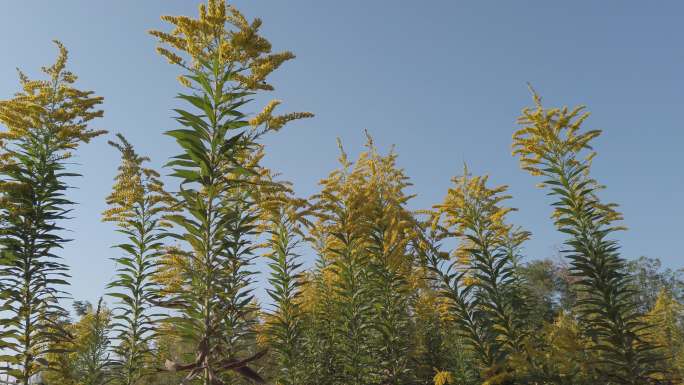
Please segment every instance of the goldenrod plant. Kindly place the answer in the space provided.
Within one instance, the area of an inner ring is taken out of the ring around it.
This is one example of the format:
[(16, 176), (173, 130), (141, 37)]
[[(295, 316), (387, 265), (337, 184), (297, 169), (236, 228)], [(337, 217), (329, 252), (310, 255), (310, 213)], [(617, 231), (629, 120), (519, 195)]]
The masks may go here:
[(435, 372), (448, 372), (456, 383), (470, 384), (475, 382), (479, 375), (477, 359), (467, 340), (463, 336), (453, 312), (451, 311), (449, 299), (443, 295), (438, 287), (439, 283), (427, 278), (431, 276), (428, 271), (423, 271), (425, 285), (419, 289), (414, 302), (414, 313), (412, 320), (415, 325), (415, 334), (413, 338), (411, 356), (415, 363), (412, 368), (417, 383), (426, 383)]
[(455, 186), (449, 190), (443, 203), (435, 207), (437, 218), (443, 217), (445, 231), (440, 237), (456, 236), (462, 241), (453, 253), (466, 273), (463, 284), (474, 287), (473, 294), (479, 308), (485, 311), (487, 317), (491, 322), (496, 341), (501, 345), (495, 349), (506, 354), (520, 351), (524, 333), (512, 302), (515, 298), (515, 279), (516, 249), (530, 234), (516, 229), (505, 222), (506, 215), (513, 210), (500, 204), (511, 197), (504, 194), (508, 186), (488, 187), (488, 177), (469, 176), (466, 168), (462, 177), (453, 179)]
[[(312, 384), (330, 385), (335, 383), (336, 379), (335, 375), (340, 369), (340, 363), (337, 359), (337, 346), (340, 329), (335, 326), (340, 317), (334, 312), (337, 294), (333, 291), (334, 275), (329, 261), (319, 257), (313, 269), (304, 275), (304, 282), (301, 295), (301, 308), (304, 313), (305, 326), (303, 333), (304, 366), (306, 371), (309, 375), (305, 384)], [(322, 255), (324, 249), (321, 234), (316, 234), (317, 227), (313, 227), (311, 236), (318, 256)]]
[(658, 348), (660, 354), (664, 356), (666, 360), (665, 365), (665, 370), (656, 377), (660, 380), (668, 380), (681, 384), (684, 380), (684, 328), (682, 328), (682, 322), (684, 319), (684, 304), (676, 300), (671, 292), (663, 288), (660, 291), (653, 307), (646, 316), (646, 322), (654, 326), (654, 331), (647, 336)]
[(176, 203), (170, 194), (165, 191), (158, 172), (144, 166), (149, 159), (136, 153), (135, 148), (119, 133), (116, 140), (108, 143), (121, 153), (121, 161), (111, 194), (107, 198), (108, 208), (103, 214), (103, 221), (116, 223), (117, 231), (125, 236), (126, 242), (114, 246), (123, 254), (113, 259), (117, 265), (117, 276), (108, 286), (111, 291), (109, 295), (118, 301), (117, 305), (114, 309), (114, 327), (118, 343), (115, 348), (117, 368), (114, 380), (124, 385), (134, 385), (139, 384), (143, 376), (150, 373), (145, 363), (151, 353), (151, 345), (155, 332), (155, 324), (154, 307), (160, 299), (160, 291), (154, 279), (164, 251), (163, 245), (165, 234), (170, 224), (163, 216), (172, 212)]
[(274, 379), (276, 383), (284, 385), (304, 384), (310, 374), (306, 372), (304, 349), (304, 316), (301, 300), (304, 277), (299, 252), (305, 237), (303, 228), (310, 224), (305, 217), (308, 211), (306, 200), (293, 198), (285, 187), (276, 184), (260, 198), (262, 227), (267, 236), (264, 246), (267, 251), (265, 257), (269, 260), (270, 276), (268, 280), (271, 287), (267, 292), (274, 304), (274, 310), (267, 313), (265, 323), (265, 334), (277, 367)]
[(83, 385), (104, 385), (113, 383), (115, 379), (113, 372), (114, 361), (112, 357), (110, 332), (111, 333), (112, 314), (101, 298), (95, 308), (90, 302), (74, 301), (74, 312), (79, 318), (74, 322), (68, 319), (59, 320), (62, 326), (69, 334), (69, 339), (51, 343), (51, 351), (47, 356), (50, 363), (50, 369), (40, 374), (42, 381), (48, 384)]
[(600, 135), (600, 130), (583, 130), (582, 126), (588, 116), (583, 107), (569, 108), (544, 108), (540, 97), (534, 92), (534, 107), (524, 109), (518, 122), (522, 127), (513, 134), (513, 154), (519, 156), (522, 168), (534, 175), (543, 177), (542, 187), (548, 188), (549, 195), (555, 197), (553, 217), (558, 230), (568, 235), (564, 254), (571, 262), (572, 274), (579, 278), (574, 287), (579, 295), (575, 308), (587, 333), (595, 342), (593, 348), (600, 352), (599, 358), (605, 367), (599, 368), (605, 381), (636, 385), (647, 383), (653, 375), (658, 375), (661, 358), (647, 337), (649, 325), (643, 321), (634, 298), (629, 276), (624, 271), (625, 261), (620, 257), (618, 244), (609, 237), (622, 228), (617, 222), (623, 218), (614, 204), (602, 202), (598, 194), (602, 187), (591, 175), (591, 162), (596, 154), (591, 147), (591, 141)]
[(393, 150), (385, 156), (379, 154), (370, 136), (368, 135), (367, 149), (360, 157), (356, 164), (355, 173), (359, 179), (350, 181), (367, 189), (364, 217), (357, 219), (367, 223), (366, 242), (365, 251), (369, 260), (369, 269), (368, 276), (372, 298), (375, 335), (372, 341), (374, 353), (379, 359), (377, 378), (383, 384), (401, 384), (409, 382), (413, 375), (408, 357), (411, 349), (412, 324), (410, 317), (415, 289), (411, 283), (416, 278), (415, 259), (410, 249), (410, 243), (415, 237), (413, 217), (406, 204), (413, 197), (404, 191), (410, 186), (408, 178), (396, 164), (398, 154)]
[(318, 256), (318, 267), (312, 279), (322, 300), (318, 305), (325, 309), (315, 319), (326, 322), (328, 330), (319, 334), (321, 341), (310, 343), (314, 346), (326, 346), (335, 358), (332, 362), (318, 364), (317, 369), (331, 372), (331, 383), (365, 383), (369, 381), (391, 384), (409, 383), (414, 376), (413, 363), (408, 358), (413, 347), (412, 339), (414, 328), (411, 318), (416, 290), (414, 283), (417, 279), (415, 259), (410, 248), (411, 240), (415, 238), (412, 213), (405, 207), (411, 196), (404, 191), (410, 184), (403, 171), (396, 164), (397, 154), (393, 151), (386, 155), (381, 155), (369, 135), (365, 150), (354, 163), (349, 160), (346, 153), (341, 148), (340, 167), (321, 182), (322, 190), (315, 198), (314, 209), (317, 219), (311, 231)]
[(19, 76), (21, 89), (12, 99), (0, 101), (0, 122), (6, 129), (0, 132), (0, 257), (0, 274), (2, 278), (2, 312), (8, 316), (0, 321), (3, 353), (2, 360), (10, 364), (4, 370), (22, 384), (26, 384), (50, 366), (45, 357), (52, 342), (67, 337), (55, 321), (66, 313), (59, 301), (65, 297), (64, 286), (68, 284), (68, 268), (57, 251), (69, 240), (63, 237), (63, 222), (67, 218), (73, 204), (67, 194), (68, 178), (79, 175), (68, 169), (66, 162), (81, 145), (105, 132), (88, 127), (92, 120), (103, 115), (97, 108), (103, 99), (92, 92), (75, 88), (76, 76), (67, 69), (67, 49), (59, 42), (54, 42), (60, 51), (55, 64), (42, 69), (46, 76), (45, 80), (33, 80), (20, 71)]
[(182, 275), (183, 290), (166, 299), (166, 305), (175, 309), (178, 315), (172, 317), (175, 331), (185, 339), (197, 345), (197, 356), (192, 363), (169, 362), (167, 366), (170, 371), (188, 371), (186, 382), (199, 377), (205, 385), (220, 383), (229, 370), (263, 383), (262, 377), (245, 365), (264, 353), (249, 353), (240, 349), (240, 339), (250, 331), (248, 313), (253, 312), (249, 273), (245, 270), (253, 250), (252, 238), (256, 218), (248, 179), (259, 165), (250, 163), (258, 139), (265, 133), (278, 130), (289, 121), (311, 115), (305, 112), (274, 116), (273, 111), (279, 102), (271, 102), (250, 121), (243, 109), (256, 92), (273, 89), (266, 77), (284, 62), (295, 57), (291, 52), (271, 53), (271, 44), (259, 35), (260, 19), (249, 21), (238, 11), (221, 0), (211, 0), (199, 7), (199, 17), (195, 19), (184, 16), (165, 16), (161, 18), (173, 26), (172, 32), (152, 31), (162, 44), (157, 48), (160, 54), (183, 70), (178, 80), (190, 91), (177, 96), (193, 110), (176, 109), (177, 121), (183, 127), (166, 133), (177, 140), (182, 152), (167, 164), (174, 169), (173, 175), (181, 181), (177, 196), (182, 212), (167, 217), (182, 231), (175, 236), (190, 248), (184, 255), (190, 260)]
[(497, 355), (496, 346), (493, 342), (494, 337), (483, 315), (479, 310), (471, 292), (475, 288), (467, 270), (462, 268), (458, 261), (452, 261), (448, 253), (440, 251), (439, 237), (433, 230), (425, 229), (424, 238), (416, 248), (433, 274), (427, 276), (435, 281), (438, 293), (447, 300), (446, 305), (448, 313), (453, 316), (453, 321), (461, 338), (466, 341), (477, 361), (477, 372), (496, 366)]
[(430, 260), (433, 272), (441, 279), (444, 293), (451, 302), (451, 306), (457, 317), (467, 339), (479, 356), (484, 378), (508, 376), (507, 358), (514, 354), (522, 353), (526, 335), (520, 307), (519, 278), (516, 272), (517, 250), (530, 234), (505, 223), (506, 215), (513, 210), (501, 204), (511, 197), (505, 194), (506, 186), (488, 187), (488, 177), (469, 176), (468, 169), (464, 167), (463, 175), (454, 179), (454, 186), (449, 190), (443, 203), (435, 206), (433, 217), (433, 228), (437, 230), (437, 240), (455, 238), (459, 242), (450, 255), (454, 260), (444, 272), (439, 265), (438, 254), (433, 253)]
[(87, 385), (105, 385), (111, 383), (113, 379), (112, 374), (112, 363), (110, 349), (111, 341), (109, 335), (111, 324), (111, 312), (103, 303), (103, 299), (99, 299), (97, 307), (94, 308), (89, 304), (81, 315), (83, 319), (76, 325), (83, 330), (77, 330), (79, 338), (75, 341), (77, 354), (76, 355), (76, 366), (78, 369), (76, 373), (77, 380), (80, 384)]
[(323, 272), (330, 275), (328, 279), (332, 293), (332, 308), (327, 311), (334, 311), (331, 327), (335, 328), (333, 346), (336, 371), (331, 373), (334, 384), (342, 384), (359, 385), (372, 382), (375, 361), (372, 353), (370, 340), (373, 332), (372, 307), (372, 294), (370, 293), (368, 261), (364, 236), (367, 231), (367, 224), (357, 219), (363, 218), (363, 211), (367, 202), (366, 191), (351, 179), (352, 165), (345, 152), (341, 150), (340, 162), (341, 168), (332, 172), (327, 178), (321, 181), (322, 190), (314, 199), (317, 220), (315, 226), (321, 245)]

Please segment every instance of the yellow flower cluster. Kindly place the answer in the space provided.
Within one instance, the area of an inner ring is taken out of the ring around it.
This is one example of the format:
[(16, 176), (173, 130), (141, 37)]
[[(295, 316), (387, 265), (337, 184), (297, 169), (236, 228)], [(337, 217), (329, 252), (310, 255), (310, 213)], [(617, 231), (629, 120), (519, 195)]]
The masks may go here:
[(481, 285), (481, 281), (475, 276), (473, 267), (476, 257), (483, 258), (490, 258), (495, 255), (497, 250), (505, 251), (510, 255), (514, 255), (521, 244), (530, 237), (530, 233), (516, 228), (506, 222), (506, 215), (515, 210), (501, 204), (511, 196), (505, 194), (508, 186), (488, 187), (488, 176), (471, 176), (465, 166), (463, 175), (453, 179), (454, 186), (449, 189), (443, 203), (434, 206), (431, 213), (433, 230), (437, 231), (438, 239), (456, 238), (459, 242), (451, 253), (451, 257), (455, 259), (455, 263), (463, 272), (460, 283), (466, 287)]
[(456, 251), (456, 257), (465, 261), (470, 245), (465, 235), (471, 232), (482, 234), (493, 241), (495, 246), (504, 240), (512, 227), (504, 222), (506, 215), (515, 209), (501, 206), (502, 202), (511, 198), (505, 194), (508, 186), (500, 186), (491, 188), (487, 186), (489, 176), (472, 176), (468, 174), (468, 170), (464, 167), (464, 175), (453, 179), (454, 186), (449, 189), (445, 198), (441, 204), (434, 206), (433, 227), (437, 227), (442, 222), (446, 230), (442, 236), (445, 237), (454, 236), (462, 238), (464, 242)]
[(175, 247), (168, 247), (162, 255), (159, 262), (160, 266), (155, 272), (152, 280), (161, 287), (162, 294), (176, 294), (184, 290), (183, 286), (186, 281), (185, 273), (191, 270), (190, 264), (192, 260), (187, 253)]
[(0, 123), (7, 127), (7, 131), (0, 132), (0, 146), (4, 147), (15, 141), (25, 141), (37, 138), (50, 141), (49, 146), (60, 150), (59, 158), (63, 159), (71, 156), (70, 150), (75, 149), (82, 142), (88, 142), (93, 138), (103, 134), (107, 131), (89, 129), (88, 125), (91, 120), (102, 116), (103, 112), (95, 108), (104, 101), (102, 97), (96, 96), (90, 91), (82, 91), (71, 86), (78, 78), (66, 69), (68, 51), (60, 42), (54, 41), (60, 51), (57, 60), (52, 66), (41, 69), (49, 78), (45, 80), (31, 80), (23, 72), (19, 73), (22, 90), (13, 99), (0, 101)]
[(266, 105), (262, 111), (249, 121), (250, 125), (253, 127), (257, 127), (265, 123), (267, 129), (270, 130), (277, 131), (290, 121), (306, 118), (309, 118), (315, 116), (309, 112), (297, 112), (276, 116), (272, 115), (273, 110), (282, 102), (278, 100), (273, 100)]
[[(186, 87), (200, 90), (190, 79), (198, 79), (197, 74), (202, 73), (201, 92), (207, 92), (207, 88), (216, 88), (216, 94), (221, 94), (225, 84), (230, 84), (231, 92), (244, 95), (259, 90), (273, 90), (273, 86), (267, 83), (267, 77), (285, 62), (294, 58), (294, 54), (288, 51), (275, 53), (271, 52), (271, 44), (259, 34), (261, 22), (258, 18), (250, 22), (236, 9), (226, 4), (225, 0), (209, 0), (207, 4), (200, 4), (198, 19), (185, 16), (163, 16), (162, 19), (172, 24), (172, 32), (154, 31), (149, 32), (158, 39), (161, 45), (157, 48), (158, 52), (170, 62), (186, 69), (189, 73), (178, 77), (179, 82)], [(256, 137), (267, 131), (277, 131), (290, 121), (312, 117), (312, 112), (297, 112), (274, 116), (272, 111), (281, 101), (273, 100), (249, 122), (253, 129), (252, 136)]]
[(577, 162), (579, 153), (585, 149), (590, 150), (584, 159), (589, 162), (596, 154), (591, 150), (590, 141), (601, 134), (601, 130), (592, 130), (584, 132), (579, 131), (582, 124), (589, 115), (581, 105), (571, 110), (566, 107), (561, 108), (545, 109), (541, 103), (541, 99), (537, 94), (533, 93), (535, 108), (525, 108), (517, 121), (522, 127), (513, 134), (513, 155), (519, 156), (522, 168), (534, 175), (544, 175), (543, 169), (548, 165), (549, 161), (558, 162), (566, 161)]
[[(112, 191), (106, 199), (109, 208), (103, 212), (103, 221), (115, 222), (122, 227), (135, 227), (135, 223), (143, 220), (142, 216), (149, 218), (172, 211), (175, 201), (171, 195), (166, 192), (157, 172), (142, 165), (150, 159), (137, 154), (132, 146), (122, 135), (117, 134), (118, 142), (109, 141), (109, 144), (119, 150), (121, 154), (121, 161)], [(162, 218), (158, 224), (162, 226), (170, 226), (170, 224)]]
[(321, 274), (317, 277), (313, 272), (305, 272), (302, 278), (301, 295), (299, 295), (296, 301), (300, 311), (304, 313), (314, 313), (325, 307), (325, 297), (329, 300), (340, 300), (340, 294), (335, 288), (339, 286), (340, 277), (332, 266), (326, 266), (315, 274)]
[[(316, 198), (315, 208), (319, 219), (313, 232), (317, 234), (329, 234), (342, 232), (358, 235), (358, 253), (369, 258), (378, 258), (393, 269), (399, 269), (407, 273), (411, 264), (407, 249), (409, 242), (417, 236), (411, 214), (404, 205), (413, 197), (403, 192), (410, 184), (403, 170), (396, 166), (397, 154), (392, 150), (386, 155), (381, 155), (373, 143), (372, 138), (368, 135), (367, 150), (363, 152), (355, 163), (350, 162), (340, 143), (340, 168), (321, 181), (322, 191)], [(337, 237), (327, 237), (322, 241), (328, 249), (339, 247)], [(371, 235), (374, 229), (382, 229), (382, 239), (373, 239)], [(373, 247), (373, 252), (369, 252), (369, 247)]]
[(453, 384), (454, 382), (453, 376), (451, 372), (447, 371), (438, 371), (435, 375), (433, 379), (434, 383), (434, 385), (446, 385)]
[[(571, 110), (566, 107), (547, 109), (543, 107), (540, 96), (533, 91), (534, 108), (525, 108), (517, 121), (522, 127), (513, 134), (513, 155), (519, 157), (522, 168), (536, 176), (544, 175), (553, 179), (560, 183), (567, 180), (572, 173), (569, 169), (578, 166), (583, 166), (583, 183), (598, 191), (604, 187), (589, 177), (591, 163), (596, 154), (592, 149), (590, 142), (601, 134), (601, 130), (593, 130), (581, 131), (582, 125), (589, 115), (581, 105)], [(616, 209), (617, 205), (610, 203), (602, 203), (594, 194), (578, 196), (577, 199), (587, 199), (592, 206), (602, 213), (602, 223), (608, 223), (621, 220), (623, 216)], [(564, 215), (561, 210), (555, 209), (553, 218), (558, 219)], [(545, 187), (542, 182), (538, 187)], [(577, 184), (571, 188), (577, 188)]]
[[(196, 19), (184, 16), (163, 16), (162, 20), (171, 23), (174, 27), (170, 33), (154, 30), (149, 32), (163, 44), (156, 50), (171, 63), (179, 65), (189, 70), (198, 69), (204, 63), (217, 63), (221, 69), (220, 74), (223, 75), (229, 67), (239, 65), (240, 68), (231, 68), (232, 80), (238, 82), (245, 90), (270, 90), (274, 88), (266, 82), (267, 76), (286, 61), (295, 57), (291, 52), (271, 53), (271, 44), (259, 34), (261, 19), (255, 19), (251, 23), (236, 9), (226, 4), (225, 0), (211, 0), (199, 6), (199, 17)], [(187, 79), (180, 81), (187, 86)]]

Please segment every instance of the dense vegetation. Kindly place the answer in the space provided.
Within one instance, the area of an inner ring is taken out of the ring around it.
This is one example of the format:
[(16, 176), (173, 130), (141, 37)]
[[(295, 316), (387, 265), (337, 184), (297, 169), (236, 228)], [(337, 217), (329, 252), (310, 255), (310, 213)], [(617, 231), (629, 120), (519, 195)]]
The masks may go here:
[[(59, 254), (70, 209), (69, 182), (74, 175), (68, 160), (80, 146), (106, 133), (89, 127), (101, 114), (102, 97), (75, 87), (76, 76), (67, 70), (67, 51), (60, 43), (57, 63), (43, 69), (46, 80), (33, 80), (20, 72), (21, 91), (0, 104), (0, 258), (2, 378), (21, 384), (40, 382), (51, 385), (144, 385), (273, 383), (282, 385), (657, 384), (684, 384), (684, 282), (680, 272), (663, 269), (656, 258), (623, 259), (613, 234), (623, 229), (617, 205), (600, 200), (601, 183), (592, 177), (593, 141), (601, 132), (583, 128), (587, 115), (582, 108), (547, 108), (533, 90), (533, 107), (523, 109), (511, 146), (523, 169), (538, 177), (555, 202), (549, 212), (566, 241), (558, 255), (543, 259), (523, 256), (524, 244), (533, 235), (510, 222), (507, 189), (467, 170), (455, 178), (443, 201), (426, 210), (410, 211), (409, 177), (397, 165), (397, 153), (380, 153), (369, 135), (366, 148), (356, 160), (349, 159), (340, 143), (339, 167), (320, 182), (320, 192), (311, 197), (296, 197), (290, 184), (260, 163), (265, 151), (260, 139), (291, 121), (314, 116), (305, 112), (276, 115), (277, 99), (255, 114), (253, 96), (272, 89), (267, 76), (295, 55), (289, 52), (273, 53), (270, 43), (259, 34), (260, 20), (249, 21), (222, 0), (211, 0), (200, 6), (199, 17), (164, 16), (172, 31), (151, 31), (160, 43), (158, 52), (179, 69), (185, 109), (175, 109), (177, 128), (165, 133), (176, 140), (179, 152), (164, 166), (174, 184), (165, 187), (161, 177), (121, 134), (110, 143), (122, 156), (103, 220), (114, 224), (124, 241), (117, 245), (116, 274), (105, 299), (95, 305), (76, 301), (73, 313), (64, 308), (70, 275)], [(255, 282), (254, 259), (268, 260), (268, 282)], [(252, 292), (257, 285), (266, 285), (270, 299), (262, 306)], [(304, 253), (315, 254), (315, 266), (304, 270)]]

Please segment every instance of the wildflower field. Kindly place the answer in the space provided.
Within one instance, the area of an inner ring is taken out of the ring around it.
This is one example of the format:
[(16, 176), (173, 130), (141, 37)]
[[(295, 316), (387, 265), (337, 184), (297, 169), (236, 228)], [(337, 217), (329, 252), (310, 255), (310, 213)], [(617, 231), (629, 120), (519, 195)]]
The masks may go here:
[[(623, 257), (616, 235), (626, 227), (618, 206), (601, 198), (604, 187), (592, 171), (592, 164), (601, 162), (600, 149), (592, 146), (602, 132), (591, 128), (586, 107), (549, 106), (530, 84), (530, 100), (511, 127), (511, 160), (531, 175), (529, 189), (540, 188), (553, 200), (547, 211), (564, 240), (558, 259), (529, 258), (524, 249), (533, 234), (512, 222), (509, 187), (498, 183), (495, 176), (475, 175), (464, 165), (441, 200), (421, 210), (409, 209), (411, 182), (395, 151), (381, 152), (370, 133), (359, 157), (350, 157), (339, 141), (339, 166), (321, 179), (317, 194), (299, 197), (287, 175), (263, 166), (265, 138), (296, 120), (315, 118), (312, 112), (281, 112), (281, 100), (260, 104), (261, 95), (275, 91), (269, 76), (295, 55), (288, 51), (276, 51), (260, 31), (261, 19), (249, 19), (223, 0), (209, 0), (192, 16), (162, 16), (168, 28), (149, 32), (158, 42), (159, 57), (177, 69), (181, 108), (168, 108), (176, 126), (163, 134), (175, 140), (177, 151), (160, 170), (151, 167), (145, 143), (133, 143), (122, 135), (97, 129), (104, 97), (80, 88), (76, 74), (70, 72), (67, 47), (56, 40), (57, 58), (35, 79), (20, 71), (17, 93), (0, 101), (0, 383), (62, 385), (220, 385), (227, 384), (330, 385), (496, 385), (510, 384), (611, 385), (684, 384), (684, 281), (679, 271), (662, 268), (658, 259)], [(115, 270), (99, 303), (72, 300), (68, 290), (72, 277), (60, 251), (76, 234), (67, 233), (74, 202), (71, 186), (78, 171), (71, 158), (92, 141), (108, 141), (121, 160), (101, 219), (115, 226), (123, 242), (116, 245)], [(256, 287), (266, 288), (267, 301), (257, 300)], [(255, 276), (258, 261), (268, 261), (260, 272), (265, 279)], [(304, 263), (305, 255), (313, 256), (314, 264)]]

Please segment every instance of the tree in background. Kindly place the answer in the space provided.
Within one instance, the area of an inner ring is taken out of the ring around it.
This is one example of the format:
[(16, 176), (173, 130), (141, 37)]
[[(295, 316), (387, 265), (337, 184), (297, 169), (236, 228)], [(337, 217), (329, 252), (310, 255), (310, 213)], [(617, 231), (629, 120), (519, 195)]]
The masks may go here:
[(15, 367), (2, 369), (23, 384), (28, 384), (30, 379), (45, 369), (49, 363), (44, 359), (52, 343), (66, 337), (57, 321), (64, 317), (65, 311), (58, 302), (64, 293), (61, 287), (68, 284), (68, 268), (55, 253), (68, 241), (61, 234), (61, 222), (66, 219), (72, 203), (66, 195), (67, 185), (66, 178), (78, 175), (66, 170), (66, 161), (80, 145), (104, 133), (104, 131), (88, 129), (90, 121), (102, 115), (102, 111), (96, 109), (102, 98), (73, 87), (77, 77), (66, 69), (67, 49), (56, 41), (60, 53), (54, 65), (42, 69), (48, 78), (44, 80), (32, 80), (23, 73), (19, 73), (22, 89), (13, 99), (0, 101), (0, 122), (8, 129), (0, 133), (0, 271), (3, 283), (2, 311), (11, 315), (0, 322), (3, 353), (2, 359)]
[(633, 277), (632, 282), (633, 289), (636, 295), (634, 300), (639, 307), (640, 311), (645, 313), (653, 309), (663, 289), (679, 302), (684, 302), (684, 269), (674, 270), (667, 268), (663, 269), (661, 261), (656, 258), (650, 258), (642, 256), (637, 259), (626, 261), (625, 273)]

